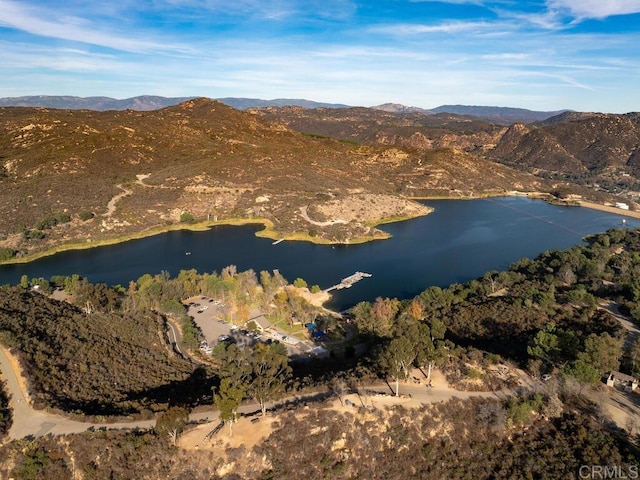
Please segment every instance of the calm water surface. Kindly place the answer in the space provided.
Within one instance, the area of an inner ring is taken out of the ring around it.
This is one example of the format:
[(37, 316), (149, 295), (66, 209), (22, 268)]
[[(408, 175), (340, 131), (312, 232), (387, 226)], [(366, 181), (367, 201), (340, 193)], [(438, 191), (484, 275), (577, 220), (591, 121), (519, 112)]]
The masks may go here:
[[(18, 283), (22, 275), (49, 278), (53, 275), (70, 275), (76, 272), (92, 281), (126, 285), (146, 273), (156, 274), (165, 269), (174, 276), (182, 269), (194, 268), (201, 272), (218, 271), (232, 263), (240, 270), (252, 269), (256, 271), (278, 269), (290, 281), (302, 276), (310, 285), (317, 284), (325, 289), (357, 270), (373, 273), (373, 277), (361, 281), (349, 289), (335, 292), (330, 307), (342, 310), (362, 300), (372, 300), (379, 296), (408, 298), (433, 285), (444, 286), (477, 278), (489, 270), (501, 270), (522, 257), (534, 257), (547, 249), (565, 249), (581, 242), (584, 236), (622, 226), (622, 216), (582, 208), (553, 206), (541, 201), (524, 198), (506, 197), (497, 199), (424, 201), (436, 211), (426, 217), (382, 226), (393, 235), (392, 239), (359, 245), (341, 246), (314, 245), (306, 242), (282, 242), (274, 246), (271, 240), (254, 237), (254, 232), (263, 227), (251, 226), (217, 226), (206, 232), (176, 231), (120, 244), (92, 249), (65, 252), (27, 264), (0, 266), (0, 283)], [(640, 228), (640, 220), (626, 219), (626, 228)]]

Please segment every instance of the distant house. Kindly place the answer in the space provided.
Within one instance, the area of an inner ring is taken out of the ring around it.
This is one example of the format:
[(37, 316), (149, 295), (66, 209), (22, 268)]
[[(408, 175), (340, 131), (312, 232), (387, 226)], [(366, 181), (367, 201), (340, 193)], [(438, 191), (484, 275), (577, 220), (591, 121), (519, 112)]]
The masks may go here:
[(628, 375), (619, 372), (611, 371), (606, 381), (607, 386), (611, 387), (620, 386), (627, 391), (632, 392), (636, 390), (640, 384), (639, 380), (632, 376)]
[(625, 203), (621, 202), (616, 202), (614, 207), (625, 210), (629, 210), (629, 205)]

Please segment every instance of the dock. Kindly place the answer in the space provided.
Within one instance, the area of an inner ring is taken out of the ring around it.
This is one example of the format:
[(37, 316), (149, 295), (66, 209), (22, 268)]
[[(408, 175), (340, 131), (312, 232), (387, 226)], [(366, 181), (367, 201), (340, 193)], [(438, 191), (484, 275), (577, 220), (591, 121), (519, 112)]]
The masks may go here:
[(286, 239), (282, 238), (277, 240), (273, 242), (272, 241), (272, 245), (276, 245), (284, 241)]
[(340, 290), (346, 288), (350, 288), (354, 284), (363, 279), (366, 278), (372, 277), (372, 274), (358, 271), (354, 272), (356, 273), (344, 278), (337, 284), (325, 290), (327, 292), (334, 290)]

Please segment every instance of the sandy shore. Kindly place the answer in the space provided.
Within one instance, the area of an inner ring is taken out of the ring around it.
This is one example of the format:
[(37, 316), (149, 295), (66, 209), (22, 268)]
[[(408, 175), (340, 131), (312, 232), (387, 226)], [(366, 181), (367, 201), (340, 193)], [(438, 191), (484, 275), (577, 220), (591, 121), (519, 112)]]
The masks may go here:
[(640, 212), (636, 211), (626, 210), (612, 206), (610, 206), (579, 200), (579, 206), (587, 208), (602, 211), (615, 214), (632, 218), (640, 219)]

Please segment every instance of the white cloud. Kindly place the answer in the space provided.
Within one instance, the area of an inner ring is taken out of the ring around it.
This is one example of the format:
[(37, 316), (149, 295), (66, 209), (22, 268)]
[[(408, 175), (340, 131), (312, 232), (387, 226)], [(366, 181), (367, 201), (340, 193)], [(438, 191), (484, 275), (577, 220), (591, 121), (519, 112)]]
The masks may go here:
[(495, 60), (500, 61), (504, 60), (508, 61), (517, 60), (524, 60), (530, 58), (531, 55), (522, 53), (502, 53), (498, 54), (490, 54), (482, 55), (482, 58), (486, 60)]
[(438, 33), (452, 34), (456, 33), (476, 31), (480, 30), (484, 31), (494, 29), (496, 25), (486, 22), (448, 22), (432, 25), (399, 23), (399, 24), (386, 25), (370, 28), (371, 32), (383, 33), (397, 35), (416, 35)]
[(547, 0), (547, 7), (552, 11), (567, 11), (573, 16), (579, 19), (595, 18), (600, 19), (616, 15), (622, 15), (640, 13), (640, 0)]
[(136, 38), (132, 35), (126, 35), (102, 30), (87, 19), (71, 16), (57, 15), (52, 11), (26, 7), (19, 3), (12, 0), (0, 0), (0, 26), (6, 27), (26, 32), (36, 36), (66, 40), (131, 52), (185, 52), (189, 50), (176, 45)]

